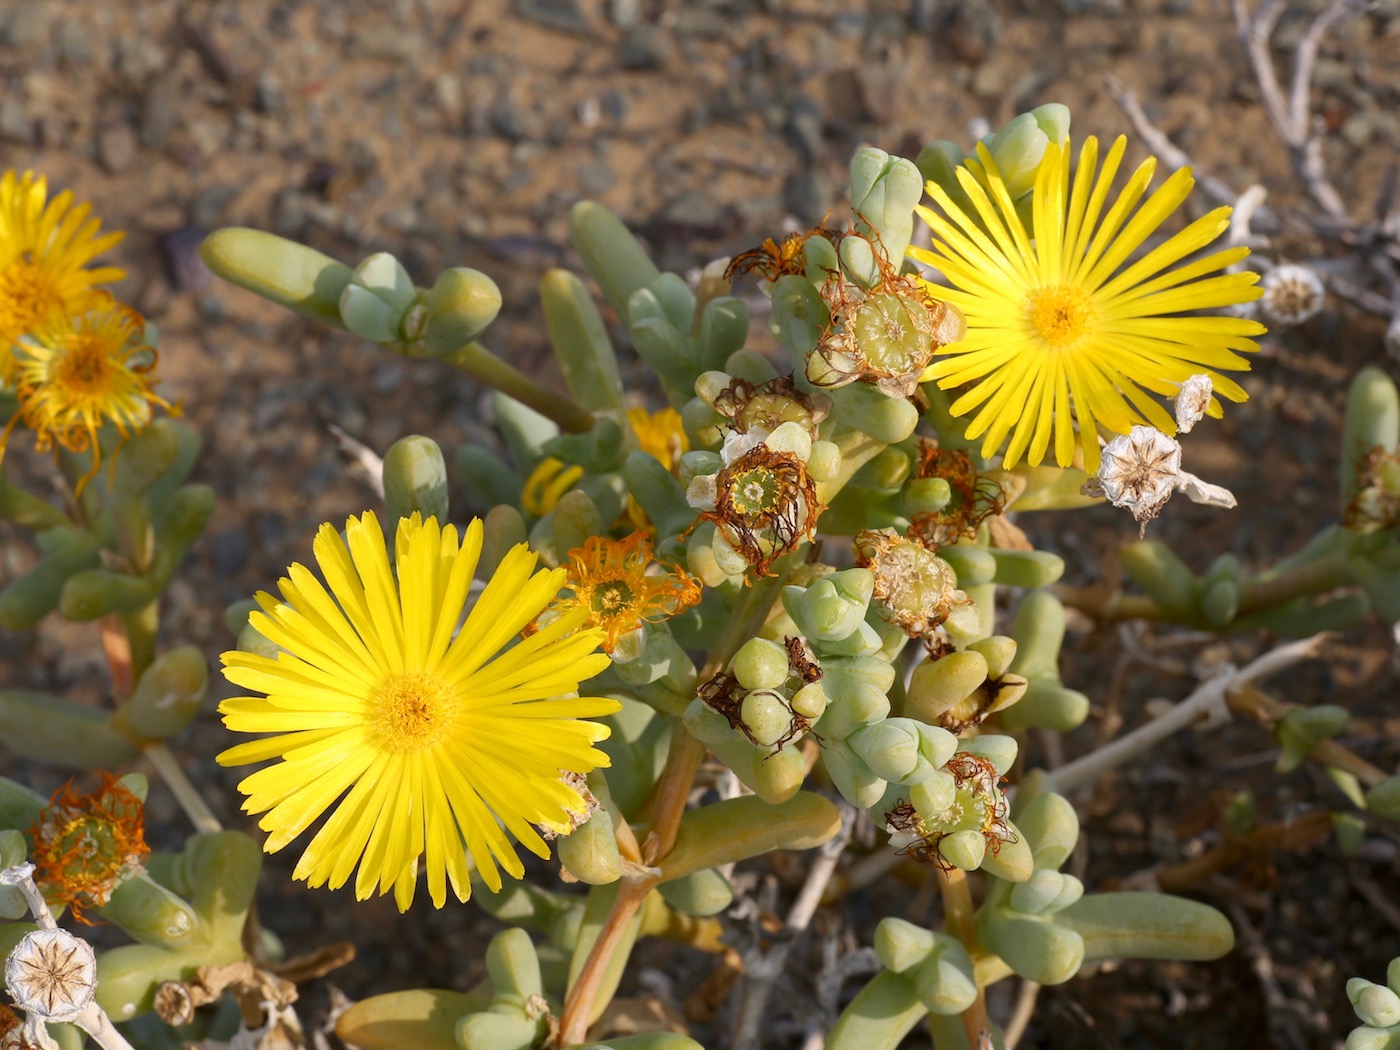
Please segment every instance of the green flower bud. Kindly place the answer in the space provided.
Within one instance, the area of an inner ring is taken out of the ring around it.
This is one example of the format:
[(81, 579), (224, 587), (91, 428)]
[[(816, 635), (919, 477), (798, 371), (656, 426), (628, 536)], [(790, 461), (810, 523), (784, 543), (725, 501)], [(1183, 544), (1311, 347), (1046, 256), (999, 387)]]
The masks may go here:
[(731, 883), (716, 868), (706, 868), (691, 873), (679, 879), (661, 884), (659, 891), (664, 900), (678, 911), (695, 916), (712, 916), (724, 911), (733, 901), (734, 893)]
[(987, 549), (967, 543), (960, 543), (940, 548), (938, 554), (955, 572), (959, 588), (975, 586), (991, 582), (997, 573), (997, 560)]
[(913, 970), (912, 977), (920, 1001), (931, 1013), (942, 1016), (956, 1015), (968, 1009), (976, 1001), (979, 991), (971, 959), (962, 943), (948, 935), (936, 935), (936, 948)]
[(1400, 443), (1400, 396), (1395, 383), (1383, 370), (1373, 367), (1367, 367), (1358, 372), (1349, 389), (1344, 425), (1342, 448), (1339, 466), (1341, 513), (1344, 520), (1358, 493), (1360, 476), (1364, 469), (1368, 455), (1377, 446), (1385, 452), (1394, 452)]
[(969, 696), (987, 680), (989, 668), (986, 657), (974, 648), (948, 654), (936, 660), (926, 660), (917, 666), (912, 675), (905, 704), (905, 714), (931, 725), (937, 724), (944, 713)]
[(868, 290), (880, 279), (880, 270), (876, 262), (875, 245), (869, 240), (859, 236), (843, 238), (837, 246), (837, 250), (842, 269), (849, 278)]
[(905, 483), (902, 490), (903, 509), (909, 518), (921, 513), (935, 513), (944, 509), (952, 499), (951, 487), (946, 479), (937, 477), (931, 478), (914, 478)]
[(591, 885), (604, 885), (617, 881), (621, 876), (621, 859), (616, 843), (612, 818), (606, 809), (598, 809), (582, 825), (557, 840), (556, 851), (561, 864), (581, 882)]
[[(890, 708), (888, 698), (885, 693), (869, 685), (857, 685), (842, 689), (838, 692), (828, 692), (829, 700), (827, 709), (815, 727), (816, 733), (823, 738), (843, 740), (861, 727), (880, 722), (888, 717)], [(913, 744), (917, 751), (917, 740)]]
[[(923, 178), (915, 164), (905, 158), (893, 157), (879, 149), (869, 147), (859, 150), (850, 162), (852, 208), (857, 217), (856, 228), (874, 233), (879, 237), (887, 259), (894, 265), (898, 265), (908, 247), (913, 227), (913, 210), (923, 194)], [(855, 237), (843, 240), (843, 246)]]
[(344, 327), (339, 311), (339, 299), (354, 275), (350, 268), (311, 248), (260, 230), (232, 227), (218, 230), (205, 239), (199, 250), (202, 259), (215, 274), (237, 285), (326, 325)]
[(754, 689), (745, 696), (741, 703), (741, 717), (755, 743), (768, 748), (790, 734), (792, 723), (792, 712), (780, 695), (769, 689)]
[(877, 926), (873, 941), (874, 950), (881, 963), (886, 969), (896, 973), (903, 973), (920, 964), (934, 951), (937, 941), (934, 933), (905, 920), (893, 917), (888, 917), (881, 920)]
[(127, 722), (141, 736), (152, 739), (166, 739), (182, 731), (196, 715), (208, 689), (208, 665), (203, 653), (195, 646), (186, 645), (175, 648), (163, 654), (144, 672), (124, 709)]
[(1050, 139), (1035, 113), (1023, 113), (1009, 122), (994, 134), (982, 140), (991, 154), (1013, 200), (1026, 195), (1033, 187), (1036, 175)]
[(820, 682), (812, 682), (797, 690), (791, 697), (790, 705), (794, 713), (806, 719), (810, 722), (815, 722), (822, 717), (828, 705), (828, 699)]
[(876, 775), (888, 781), (901, 781), (915, 768), (919, 755), (919, 734), (912, 720), (904, 718), (890, 718), (881, 722), (859, 728), (847, 736), (847, 743)]
[(834, 785), (845, 800), (856, 808), (866, 809), (875, 805), (887, 791), (887, 783), (876, 775), (849, 747), (844, 740), (829, 740), (821, 752), (822, 761)]
[[(501, 291), (489, 276), (477, 270), (459, 267), (446, 270), (440, 274), (426, 298), (423, 334), (430, 352), (437, 355), (449, 355), (477, 339), (494, 320), (499, 313), (502, 303)], [(411, 314), (405, 325), (404, 337), (413, 339), (417, 335), (411, 328), (413, 318)]]
[(969, 644), (968, 649), (982, 654), (986, 661), (987, 669), (986, 678), (997, 679), (1008, 673), (1015, 658), (1017, 648), (1016, 641), (1010, 637), (997, 635), (985, 638)]
[(910, 802), (924, 821), (931, 824), (937, 822), (955, 802), (957, 788), (955, 778), (949, 773), (940, 769), (930, 776), (913, 785), (910, 791)]
[(417, 300), (417, 291), (409, 275), (395, 257), (385, 251), (367, 257), (354, 270), (350, 281), (341, 293), (339, 307), (342, 322), (354, 333), (364, 338), (381, 343), (400, 342), (404, 337), (403, 328), (406, 316)]
[(985, 734), (963, 742), (961, 750), (987, 758), (993, 765), (999, 774), (1004, 776), (1014, 763), (1018, 752), (1018, 744), (1014, 737), (996, 734)]
[(740, 685), (747, 689), (778, 689), (787, 681), (789, 670), (788, 653), (783, 646), (762, 638), (752, 638), (737, 650), (729, 669), (738, 679)]
[(840, 474), (842, 459), (840, 449), (834, 442), (823, 440), (813, 442), (807, 464), (808, 473), (817, 482), (831, 481)]
[(388, 520), (393, 521), (411, 516), (416, 510), (425, 519), (435, 517), (440, 527), (448, 523), (448, 495), (445, 463), (439, 446), (432, 439), (412, 434), (394, 443), (385, 455), (383, 463), (383, 479)]
[(979, 831), (969, 829), (952, 833), (943, 837), (939, 842), (938, 847), (940, 855), (946, 862), (966, 871), (973, 871), (981, 865), (986, 854), (986, 840), (984, 835)]
[[(1052, 870), (1041, 870), (1035, 872), (1027, 881), (1012, 887), (1008, 900), (1011, 907), (1025, 915), (1040, 915), (1048, 913), (1052, 905), (1060, 899), (1066, 888), (1072, 882), (1079, 882), (1072, 876), (1068, 876)], [(1082, 883), (1079, 890), (1082, 896)]]
[(1380, 1029), (1368, 1026), (1363, 1026), (1352, 1030), (1348, 1035), (1345, 1044), (1345, 1050), (1396, 1050), (1397, 1042), (1392, 1031), (1388, 1029)]
[(1037, 869), (1058, 869), (1073, 851), (1077, 842), (1079, 826), (1077, 815), (1072, 805), (1061, 796), (1052, 792), (1046, 792), (1038, 795), (1017, 812), (1014, 818), (1017, 826), (1031, 848)]
[(1011, 550), (995, 548), (988, 550), (995, 562), (995, 573), (993, 579), (1000, 584), (1031, 589), (1046, 587), (1060, 579), (1064, 570), (1064, 560), (1050, 552)]
[(772, 451), (792, 454), (805, 463), (811, 457), (812, 441), (808, 428), (800, 423), (789, 421), (781, 424), (763, 441)]
[(1035, 870), (1033, 855), (1023, 835), (1008, 820), (1007, 827), (1010, 837), (998, 843), (1000, 848), (987, 850), (980, 869), (987, 874), (1007, 882), (1018, 884), (1030, 878)]

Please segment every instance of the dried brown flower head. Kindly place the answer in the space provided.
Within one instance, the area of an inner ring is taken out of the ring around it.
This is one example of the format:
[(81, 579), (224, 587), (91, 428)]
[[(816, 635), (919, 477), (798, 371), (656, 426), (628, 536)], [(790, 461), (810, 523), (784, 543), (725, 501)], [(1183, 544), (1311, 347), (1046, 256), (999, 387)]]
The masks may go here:
[(790, 679), (795, 679), (804, 685), (822, 680), (823, 671), (811, 654), (804, 640), (797, 636), (786, 636), (783, 641), (788, 654)]
[(713, 408), (720, 414), (731, 419), (735, 428), (742, 432), (754, 430), (773, 431), (784, 422), (796, 422), (804, 426), (814, 439), (819, 425), (830, 414), (831, 400), (821, 393), (807, 394), (797, 389), (791, 376), (781, 376), (758, 385), (737, 377), (715, 397)]
[(941, 448), (934, 442), (921, 438), (915, 476), (920, 479), (941, 478), (947, 482), (952, 497), (940, 511), (916, 514), (906, 532), (907, 537), (933, 550), (966, 539), (975, 538), (982, 522), (1003, 512), (1005, 505), (1004, 492), (996, 480), (978, 472), (969, 454), (962, 450)]
[(73, 1019), (92, 1003), (96, 986), (96, 959), (91, 945), (60, 928), (43, 928), (28, 933), (8, 956), (5, 969), (6, 988), (18, 1008), (47, 1021), (63, 1022)]
[(1362, 455), (1358, 464), (1356, 492), (1343, 514), (1343, 525), (1353, 531), (1367, 533), (1400, 527), (1400, 453), (1388, 451), (1380, 446), (1375, 446)]
[(712, 498), (707, 492), (701, 508), (700, 520), (711, 522), (759, 575), (771, 575), (772, 561), (796, 549), (803, 540), (813, 537), (818, 516), (825, 507), (817, 498), (816, 485), (799, 458), (759, 444), (714, 475)]
[(988, 759), (968, 752), (957, 752), (945, 765), (940, 772), (952, 777), (954, 789), (953, 801), (943, 813), (934, 815), (920, 813), (909, 800), (899, 800), (885, 812), (884, 819), (890, 831), (915, 838), (899, 851), (922, 863), (948, 870), (955, 866), (944, 857), (941, 846), (951, 836), (971, 832), (981, 836), (987, 851), (998, 854), (1002, 844), (1016, 840), (1008, 821), (1009, 804), (1000, 786), (1004, 779)]
[(1120, 435), (1102, 448), (1100, 465), (1096, 480), (1101, 494), (1114, 506), (1129, 510), (1145, 532), (1146, 523), (1156, 517), (1176, 489), (1181, 473), (1181, 445), (1172, 438), (1153, 427), (1134, 425), (1128, 435)]
[(946, 620), (954, 604), (966, 601), (966, 596), (957, 587), (956, 577), (951, 567), (923, 544), (900, 536), (892, 529), (862, 530), (853, 538), (858, 566), (870, 569), (874, 582), (873, 597), (881, 606), (889, 619), (913, 639), (926, 636)]
[(76, 791), (71, 781), (56, 792), (32, 829), (37, 880), (68, 903), (75, 920), (87, 922), (82, 909), (106, 904), (115, 889), (139, 870), (150, 850), (144, 839), (142, 801), (115, 778), (106, 774), (99, 790), (87, 796)]
[(1266, 318), (1275, 324), (1289, 326), (1302, 323), (1320, 312), (1325, 300), (1325, 288), (1318, 274), (1309, 267), (1293, 264), (1278, 265), (1263, 276), (1261, 283), (1263, 294), (1259, 304)]
[(804, 275), (806, 271), (805, 247), (808, 240), (816, 236), (822, 236), (835, 243), (843, 236), (839, 232), (816, 225), (804, 232), (795, 232), (789, 235), (780, 243), (770, 237), (765, 239), (760, 246), (740, 253), (731, 260), (724, 273), (726, 280), (752, 272), (756, 272), (772, 283), (785, 275)]
[(920, 279), (902, 274), (885, 258), (883, 248), (875, 242), (872, 253), (880, 275), (873, 286), (865, 289), (838, 270), (829, 275), (820, 292), (830, 312), (830, 320), (807, 364), (808, 378), (817, 386), (838, 386), (853, 380), (870, 383), (892, 397), (908, 397), (914, 393), (923, 374), (941, 347), (964, 337), (966, 323), (958, 308), (934, 298)]

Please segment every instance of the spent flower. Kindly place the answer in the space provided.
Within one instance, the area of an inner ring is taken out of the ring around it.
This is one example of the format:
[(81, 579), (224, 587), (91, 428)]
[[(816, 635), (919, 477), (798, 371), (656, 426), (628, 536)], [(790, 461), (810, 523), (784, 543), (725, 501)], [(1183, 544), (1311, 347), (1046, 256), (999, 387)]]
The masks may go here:
[(69, 904), (74, 918), (85, 923), (83, 908), (105, 906), (115, 889), (140, 870), (150, 850), (144, 839), (144, 807), (140, 798), (115, 778), (106, 775), (100, 788), (91, 794), (80, 794), (71, 782), (58, 790), (31, 829), (37, 881)]
[(649, 573), (653, 560), (652, 542), (644, 532), (638, 531), (619, 541), (597, 536), (589, 538), (582, 547), (568, 551), (567, 579), (563, 591), (527, 630), (528, 634), (573, 611), (584, 611), (583, 627), (603, 630), (602, 648), (611, 654), (622, 636), (649, 623), (659, 623), (700, 602), (701, 582), (679, 567)]
[(952, 568), (922, 543), (902, 537), (892, 529), (860, 531), (854, 538), (857, 565), (869, 569), (874, 581), (873, 598), (884, 611), (888, 619), (912, 638), (923, 638), (946, 620), (953, 606), (968, 601), (966, 594), (957, 588), (956, 576)]
[(1295, 264), (1284, 264), (1271, 268), (1260, 281), (1263, 292), (1259, 305), (1267, 320), (1284, 327), (1298, 325), (1318, 314), (1324, 305), (1326, 289), (1316, 271), (1309, 267)]
[(700, 520), (714, 522), (720, 538), (738, 552), (759, 575), (770, 575), (772, 562), (814, 536), (817, 520), (824, 506), (817, 498), (816, 484), (797, 455), (776, 450), (761, 442), (727, 464), (716, 474), (695, 476), (686, 492), (690, 505), (701, 511)]

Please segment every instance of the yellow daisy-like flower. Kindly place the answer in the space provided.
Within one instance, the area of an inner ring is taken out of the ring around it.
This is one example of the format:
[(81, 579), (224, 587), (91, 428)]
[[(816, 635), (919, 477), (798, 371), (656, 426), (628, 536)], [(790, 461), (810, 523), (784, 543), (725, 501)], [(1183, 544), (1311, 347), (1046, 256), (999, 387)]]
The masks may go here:
[(358, 899), (393, 889), (401, 911), (412, 902), (421, 857), (432, 902), (443, 907), (449, 882), (460, 901), (471, 896), (467, 855), (488, 887), (501, 888), (500, 868), (519, 879), (524, 869), (505, 830), (532, 852), (547, 858), (549, 850), (533, 825), (563, 826), (585, 803), (563, 777), (610, 764), (594, 744), (610, 734), (606, 725), (583, 720), (619, 710), (616, 700), (574, 696), (580, 683), (609, 665), (597, 650), (603, 631), (582, 629), (585, 611), (564, 616), (512, 647), (504, 648), (556, 596), (567, 575), (564, 569), (534, 572), (537, 556), (522, 544), (509, 551), (478, 597), (461, 630), (456, 630), (482, 550), (483, 523), (473, 519), (459, 543), (457, 529), (415, 516), (399, 521), (395, 542), (397, 581), (376, 516), (368, 512), (347, 522), (345, 541), (329, 523), (321, 526), (313, 546), (326, 585), (297, 563), (279, 583), (282, 599), (261, 592), (249, 624), (283, 650), (275, 658), (237, 651), (223, 654), (224, 674), (232, 683), (267, 695), (234, 697), (219, 705), (227, 729), (276, 735), (232, 747), (217, 757), (226, 766), (281, 759), (241, 781), (245, 812), (261, 813), (267, 852), (279, 851), (330, 810), (296, 866), (293, 877), (335, 889), (346, 883), (356, 866), (355, 891)]
[(585, 613), (587, 626), (604, 629), (603, 649), (611, 654), (621, 636), (647, 623), (661, 622), (700, 602), (701, 582), (678, 566), (668, 573), (647, 574), (654, 553), (648, 534), (638, 530), (619, 542), (603, 537), (590, 537), (583, 546), (569, 551), (567, 593), (558, 597), (537, 624), (542, 628), (555, 616)]
[(684, 429), (681, 415), (673, 408), (668, 407), (652, 413), (643, 408), (630, 408), (627, 413), (627, 419), (637, 437), (640, 450), (651, 455), (674, 473), (678, 467), (682, 455), (690, 450), (690, 444)]
[[(177, 408), (155, 393), (157, 352), (144, 342), (145, 325), (140, 315), (101, 293), (99, 308), (82, 316), (50, 315), (15, 347), (16, 381), (20, 408), (10, 425), (19, 420), (35, 432), (37, 446), (42, 452), (56, 443), (72, 451), (94, 450), (93, 473), (101, 461), (97, 434), (104, 424), (112, 423), (124, 440), (149, 422), (154, 404), (178, 414)], [(0, 437), (0, 455), (5, 441)]]
[(74, 204), (72, 191), (65, 191), (49, 202), (46, 179), (29, 171), (19, 178), (13, 170), (0, 177), (0, 382), (11, 382), (15, 373), (9, 347), (37, 324), (56, 315), (73, 316), (90, 308), (97, 285), (122, 279), (126, 273), (117, 267), (86, 268), (93, 258), (117, 244), (124, 235), (118, 231), (100, 234), (101, 220), (89, 217), (90, 204)]
[[(1171, 415), (1146, 392), (1171, 397), (1191, 374), (1208, 374), (1217, 394), (1241, 402), (1247, 393), (1220, 370), (1248, 370), (1249, 362), (1238, 354), (1258, 349), (1250, 337), (1266, 330), (1254, 321), (1228, 316), (1168, 316), (1236, 305), (1259, 298), (1256, 273), (1222, 273), (1249, 253), (1245, 247), (1229, 248), (1177, 267), (1182, 258), (1207, 246), (1227, 229), (1230, 207), (1214, 209), (1132, 263), (1127, 260), (1185, 200), (1194, 183), (1189, 169), (1178, 170), (1144, 201), (1156, 164), (1155, 157), (1140, 165), (1106, 211), (1105, 205), (1127, 143), (1119, 136), (1098, 169), (1098, 140), (1088, 137), (1071, 182), (1069, 144), (1048, 146), (1034, 182), (1032, 230), (1026, 230), (986, 147), (957, 175), (975, 214), (962, 209), (934, 182), (926, 188), (941, 210), (917, 209), (935, 233), (932, 250), (911, 249), (911, 256), (941, 271), (953, 287), (931, 286), (932, 294), (962, 310), (968, 324), (965, 338), (945, 346), (924, 375), (946, 389), (972, 384), (951, 406), (955, 417), (976, 411), (966, 431), (969, 438), (984, 436), (982, 455), (991, 457), (1010, 434), (1003, 465), (1042, 462), (1053, 439), (1055, 460), (1064, 467), (1073, 461), (1077, 421), (1085, 469), (1094, 473), (1099, 461), (1099, 429), (1126, 434), (1134, 424), (1148, 423), (1171, 435), (1176, 429)], [(1212, 398), (1210, 414), (1221, 414), (1220, 404)]]

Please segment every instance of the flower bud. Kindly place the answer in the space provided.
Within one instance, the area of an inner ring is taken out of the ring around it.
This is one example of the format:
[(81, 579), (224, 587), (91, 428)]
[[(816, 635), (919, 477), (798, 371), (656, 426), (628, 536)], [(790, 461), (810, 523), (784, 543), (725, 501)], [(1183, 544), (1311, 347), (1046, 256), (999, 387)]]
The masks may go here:
[(182, 731), (196, 715), (207, 691), (208, 681), (208, 666), (202, 651), (195, 646), (179, 646), (163, 654), (144, 672), (125, 708), (127, 722), (141, 736), (153, 739), (166, 739)]
[(937, 942), (933, 932), (899, 918), (888, 917), (881, 920), (877, 926), (873, 941), (874, 950), (881, 963), (887, 970), (897, 973), (903, 973), (922, 963), (934, 950)]
[(754, 743), (764, 747), (772, 746), (790, 734), (792, 723), (792, 711), (780, 695), (769, 689), (753, 689), (745, 696), (741, 704), (741, 717)]
[(919, 735), (912, 720), (904, 718), (890, 718), (881, 722), (860, 728), (851, 733), (847, 739), (848, 744), (876, 775), (888, 781), (900, 781), (915, 768), (919, 755)]
[(1014, 737), (996, 734), (985, 734), (963, 742), (962, 749), (967, 753), (980, 756), (990, 762), (998, 774), (1004, 776), (1014, 763), (1018, 752), (1018, 744)]
[(429, 352), (440, 355), (449, 354), (476, 339), (495, 319), (501, 308), (502, 300), (499, 288), (489, 276), (477, 270), (459, 267), (446, 270), (440, 274), (426, 298), (425, 335)]
[(321, 323), (343, 328), (338, 305), (342, 292), (354, 276), (350, 268), (311, 248), (267, 232), (245, 228), (223, 228), (208, 236), (200, 247), (201, 258), (215, 274), (237, 285)]
[(929, 825), (935, 822), (955, 803), (957, 786), (954, 776), (940, 768), (931, 776), (913, 785), (910, 791), (910, 802), (915, 808), (919, 816)]
[(815, 722), (822, 717), (828, 704), (828, 699), (820, 682), (812, 682), (798, 689), (792, 696), (790, 702), (793, 712), (811, 722)]
[(1041, 112), (1023, 113), (1014, 118), (992, 135), (982, 141), (995, 163), (1013, 200), (1026, 195), (1032, 188), (1047, 146), (1052, 140), (1052, 134), (1047, 134), (1047, 128), (1059, 132), (1058, 144), (1063, 142), (1068, 123), (1068, 110), (1064, 111), (1062, 128), (1060, 114), (1051, 105), (1040, 107)]
[(1346, 992), (1358, 1018), (1365, 1024), (1380, 1028), (1400, 1025), (1400, 996), (1387, 987), (1359, 978), (1352, 978), (1347, 982)]
[(736, 653), (730, 665), (730, 670), (738, 679), (740, 685), (747, 689), (778, 689), (786, 682), (789, 672), (789, 660), (787, 651), (781, 645), (763, 638), (751, 638)]
[(848, 803), (859, 809), (867, 809), (876, 804), (886, 791), (887, 783), (871, 771), (842, 739), (829, 739), (822, 751), (821, 759), (837, 790)]
[(412, 435), (396, 441), (386, 453), (383, 463), (383, 479), (386, 505), (390, 522), (409, 517), (417, 511), (424, 519), (435, 517), (440, 527), (446, 525), (448, 520), (447, 478), (444, 459), (438, 444), (428, 437)]
[(956, 867), (968, 871), (976, 870), (982, 863), (986, 852), (986, 840), (979, 831), (969, 829), (952, 833), (943, 837), (938, 844), (939, 853), (942, 859)]
[(986, 658), (978, 651), (966, 650), (948, 654), (936, 660), (926, 660), (915, 668), (909, 686), (905, 707), (906, 714), (930, 725), (936, 725), (944, 713), (969, 696), (987, 680), (989, 668)]
[(913, 971), (914, 985), (920, 1001), (931, 1013), (942, 1016), (952, 1016), (967, 1010), (977, 999), (979, 989), (974, 975), (973, 964), (966, 948), (951, 935), (936, 935), (936, 947)]

